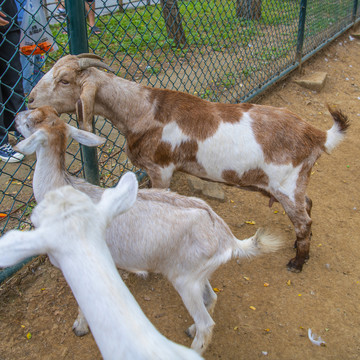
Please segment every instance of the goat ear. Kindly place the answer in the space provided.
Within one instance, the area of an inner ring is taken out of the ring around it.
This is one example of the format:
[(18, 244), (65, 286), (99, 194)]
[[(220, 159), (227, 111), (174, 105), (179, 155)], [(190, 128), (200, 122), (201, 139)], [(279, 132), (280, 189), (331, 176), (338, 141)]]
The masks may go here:
[(8, 267), (17, 264), (23, 260), (36, 255), (45, 254), (45, 239), (43, 235), (37, 230), (29, 231), (25, 232), (17, 230), (11, 230), (4, 235), (0, 239), (0, 267)]
[(132, 172), (128, 172), (121, 178), (117, 186), (113, 188), (106, 189), (103, 194), (101, 200), (98, 205), (100, 212), (104, 214), (108, 223), (115, 217), (129, 210), (134, 204), (136, 200), (138, 189), (138, 183), (136, 177)]
[(82, 85), (82, 91), (80, 96), (80, 100), (76, 103), (76, 109), (78, 121), (80, 128), (87, 131), (92, 132), (92, 127), (94, 112), (94, 108), (96, 89), (96, 85), (86, 82)]
[(14, 146), (14, 149), (26, 155), (29, 155), (35, 152), (39, 146), (43, 144), (47, 141), (47, 137), (44, 130), (42, 129), (37, 130), (37, 131), (27, 138), (23, 140)]
[(68, 128), (71, 137), (75, 140), (81, 144), (88, 146), (94, 147), (95, 146), (99, 146), (105, 143), (106, 139), (96, 135), (90, 132), (78, 129), (68, 124), (66, 124)]

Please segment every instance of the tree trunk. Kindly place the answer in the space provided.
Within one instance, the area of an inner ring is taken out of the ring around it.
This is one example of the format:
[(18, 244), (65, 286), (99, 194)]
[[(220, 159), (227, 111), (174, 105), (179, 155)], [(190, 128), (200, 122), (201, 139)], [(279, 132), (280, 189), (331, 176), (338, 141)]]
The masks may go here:
[(123, 0), (118, 0), (119, 12), (122, 12), (120, 13), (124, 12), (123, 4)]
[(174, 39), (176, 46), (180, 46), (180, 44), (185, 44), (186, 42), (185, 34), (182, 27), (182, 22), (176, 0), (160, 0), (163, 12), (163, 16), (165, 20), (167, 30), (169, 38)]
[(259, 20), (261, 17), (261, 1), (263, 0), (235, 0), (237, 1), (237, 5), (236, 10), (237, 17), (248, 20)]

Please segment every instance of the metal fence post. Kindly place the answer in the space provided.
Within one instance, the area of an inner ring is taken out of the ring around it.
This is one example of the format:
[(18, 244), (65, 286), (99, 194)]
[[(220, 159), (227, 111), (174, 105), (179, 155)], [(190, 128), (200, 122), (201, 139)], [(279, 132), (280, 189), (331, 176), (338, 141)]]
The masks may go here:
[[(89, 52), (86, 24), (86, 16), (84, 0), (65, 0), (65, 4), (67, 15), (67, 22), (69, 38), (70, 53), (76, 55)], [(96, 148), (91, 148), (81, 145), (81, 150), (84, 167), (84, 172), (86, 180), (93, 184), (99, 185), (100, 182), (99, 177), (98, 161)], [(94, 121), (93, 123), (93, 133), (94, 131)]]
[(352, 20), (354, 23), (355, 25), (356, 20), (357, 10), (358, 4), (358, 0), (354, 0), (353, 12), (353, 16)]
[(301, 62), (303, 45), (304, 37), (304, 33), (306, 16), (307, 0), (301, 0), (300, 6), (299, 21), (298, 32), (297, 41), (296, 58), (295, 60), (299, 62), (299, 68), (301, 71)]

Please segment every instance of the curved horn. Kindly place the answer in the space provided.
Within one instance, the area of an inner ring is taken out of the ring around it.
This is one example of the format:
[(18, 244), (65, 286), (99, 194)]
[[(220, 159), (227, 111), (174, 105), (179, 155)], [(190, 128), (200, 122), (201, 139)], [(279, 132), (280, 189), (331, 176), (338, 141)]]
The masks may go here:
[(83, 53), (76, 55), (78, 58), (90, 58), (95, 59), (102, 60), (102, 56), (101, 58), (100, 56), (93, 53)]
[(79, 65), (81, 69), (82, 70), (86, 69), (90, 67), (99, 67), (107, 70), (113, 73), (115, 73), (115, 70), (103, 62), (96, 58), (91, 58), (85, 57), (79, 59)]

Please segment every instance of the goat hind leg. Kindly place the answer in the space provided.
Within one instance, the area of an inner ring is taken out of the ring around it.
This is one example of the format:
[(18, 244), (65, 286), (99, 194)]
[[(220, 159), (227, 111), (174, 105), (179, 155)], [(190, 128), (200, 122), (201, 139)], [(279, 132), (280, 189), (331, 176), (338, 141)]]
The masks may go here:
[[(296, 237), (296, 256), (289, 261), (287, 265), (288, 269), (295, 272), (299, 272), (302, 271), (303, 265), (309, 256), (311, 233), (311, 227), (312, 221), (309, 215), (311, 211), (311, 200), (304, 195), (303, 201), (297, 200), (296, 204), (283, 194), (279, 193), (275, 196), (281, 204), (295, 227)], [(298, 194), (297, 199), (302, 197)]]
[[(307, 196), (305, 196), (305, 205), (306, 211), (309, 217), (311, 218), (312, 202), (312, 200)], [(297, 247), (297, 238), (294, 244), (294, 245), (295, 250)], [(311, 231), (309, 236), (311, 242), (312, 235), (312, 231)], [(307, 261), (309, 258), (309, 253), (306, 258)]]
[[(214, 292), (208, 279), (206, 279), (203, 290), (203, 301), (206, 308), (209, 314), (212, 316), (216, 304), (217, 298), (217, 296), (215, 292)], [(197, 325), (193, 324), (186, 330), (186, 334), (193, 339), (196, 333), (196, 326)]]
[(310, 243), (311, 237), (311, 225), (312, 221), (305, 209), (301, 214), (297, 214), (296, 219), (292, 220), (294, 224), (296, 233), (296, 254), (295, 258), (292, 258), (287, 265), (288, 269), (295, 272), (299, 272), (302, 271), (303, 265), (305, 261), (309, 259)]
[(73, 324), (73, 326), (72, 328), (76, 336), (83, 336), (89, 333), (89, 329), (87, 321), (85, 318), (85, 317), (80, 308), (78, 308), (78, 315), (76, 319)]
[(207, 310), (203, 300), (202, 292), (204, 288), (199, 282), (193, 282), (193, 279), (178, 279), (173, 284), (180, 295), (186, 308), (194, 320), (196, 329), (191, 347), (200, 354), (204, 352), (211, 340), (213, 327), (215, 324)]

